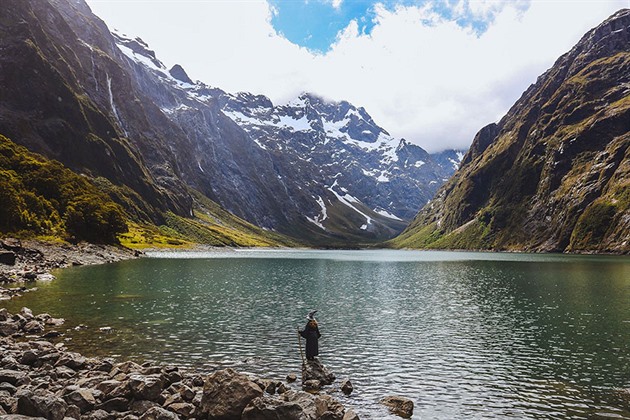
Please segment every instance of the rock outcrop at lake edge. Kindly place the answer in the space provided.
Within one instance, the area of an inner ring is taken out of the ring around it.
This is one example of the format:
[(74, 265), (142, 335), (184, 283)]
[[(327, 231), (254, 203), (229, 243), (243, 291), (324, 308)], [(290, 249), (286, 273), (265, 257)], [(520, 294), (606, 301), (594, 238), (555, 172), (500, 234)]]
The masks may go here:
[[(91, 244), (84, 242), (73, 244), (48, 243), (43, 241), (33, 240), (21, 240), (13, 238), (0, 239), (0, 253), (10, 254), (11, 258), (5, 256), (7, 263), (0, 262), (0, 284), (26, 282), (37, 280), (50, 280), (50, 269), (63, 268), (71, 266), (99, 264), (119, 261), (139, 257), (141, 252), (119, 246)], [(0, 287), (0, 297), (5, 294)]]
[(292, 389), (283, 382), (250, 377), (228, 368), (208, 375), (185, 371), (175, 366), (160, 366), (150, 363), (139, 364), (129, 361), (118, 363), (108, 358), (89, 358), (68, 350), (62, 343), (54, 344), (41, 338), (34, 338), (30, 341), (17, 341), (12, 336), (23, 336), (29, 323), (38, 319), (55, 319), (41, 315), (35, 316), (25, 307), (20, 314), (12, 315), (4, 308), (0, 314), (0, 418), (17, 418), (24, 416), (60, 420), (67, 418), (95, 420), (110, 419), (234, 419), (263, 420), (267, 419), (306, 420), (328, 419), (332, 420), (357, 419), (353, 410), (346, 411), (342, 404), (330, 395), (315, 395)]

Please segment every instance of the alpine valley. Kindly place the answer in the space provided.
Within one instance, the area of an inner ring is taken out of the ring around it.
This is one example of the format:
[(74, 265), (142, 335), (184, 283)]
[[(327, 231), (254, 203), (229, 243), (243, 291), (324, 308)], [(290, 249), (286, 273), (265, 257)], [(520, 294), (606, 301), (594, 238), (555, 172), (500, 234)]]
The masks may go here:
[(2, 0), (0, 19), (0, 230), (1, 235), (33, 234), (75, 240), (108, 241), (119, 237), (126, 246), (197, 243), (238, 246), (316, 246), (349, 247), (383, 244), (395, 247), (574, 252), (630, 253), (630, 10), (621, 10), (588, 33), (531, 86), (500, 121), (480, 129), (467, 153), (453, 149), (432, 155), (410, 141), (394, 138), (371, 118), (367, 110), (344, 101), (336, 102), (305, 92), (286, 104), (273, 104), (267, 97), (249, 93), (233, 94), (191, 79), (179, 64), (168, 70), (142, 40), (111, 32), (83, 0)]
[[(345, 102), (332, 102), (306, 92), (285, 105), (274, 105), (268, 98), (248, 93), (230, 94), (200, 82), (193, 82), (179, 64), (168, 70), (142, 40), (111, 32), (82, 0), (6, 0), (0, 20), (0, 134), (45, 159), (53, 159), (88, 179), (120, 206), (138, 229), (144, 225), (144, 239), (129, 237), (130, 242), (150, 242), (160, 235), (216, 245), (290, 245), (295, 244), (352, 246), (383, 241), (399, 234), (420, 209), (456, 170), (464, 153), (452, 150), (432, 155), (406, 140), (394, 138), (375, 123), (366, 110)], [(0, 227), (4, 233), (28, 228), (44, 235), (51, 225), (37, 223), (35, 228), (18, 217), (13, 225)], [(15, 212), (37, 219), (37, 212), (26, 201), (15, 198)], [(57, 212), (61, 231), (71, 205), (63, 199), (60, 206), (51, 205)], [(44, 189), (31, 186), (30, 192), (50, 204)], [(159, 231), (146, 232), (146, 225), (163, 226)], [(45, 218), (47, 211), (39, 211), (39, 218)]]

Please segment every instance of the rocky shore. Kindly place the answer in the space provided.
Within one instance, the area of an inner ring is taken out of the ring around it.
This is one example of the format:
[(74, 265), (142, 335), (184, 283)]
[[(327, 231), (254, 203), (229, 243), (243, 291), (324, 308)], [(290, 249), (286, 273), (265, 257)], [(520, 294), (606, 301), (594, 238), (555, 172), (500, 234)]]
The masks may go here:
[[(290, 374), (283, 380), (272, 380), (253, 377), (228, 369), (218, 370), (210, 374), (191, 371), (175, 366), (164, 366), (148, 363), (140, 365), (131, 361), (118, 362), (110, 358), (90, 358), (69, 350), (63, 342), (55, 342), (61, 334), (56, 330), (66, 321), (46, 314), (34, 315), (27, 307), (13, 315), (3, 308), (0, 312), (0, 419), (22, 420), (27, 418), (105, 420), (123, 419), (164, 420), (172, 419), (319, 420), (359, 420), (357, 414), (347, 409), (327, 391), (352, 393), (353, 387), (349, 380), (342, 381), (338, 388), (325, 388), (336, 380), (335, 376), (318, 360), (307, 362), (302, 371), (302, 383), (298, 385), (296, 374)], [(23, 286), (27, 282), (55, 279), (49, 270), (77, 265), (101, 264), (139, 257), (142, 253), (120, 247), (85, 244), (74, 245), (5, 239), (0, 241), (0, 300), (7, 300), (38, 289)], [(404, 401), (412, 406), (401, 410), (400, 402), (382, 401), (393, 414), (407, 418), (412, 416), (413, 402)]]
[[(42, 418), (55, 420), (67, 418), (104, 420), (115, 419), (289, 419), (304, 420), (315, 419), (344, 420), (359, 419), (351, 410), (347, 411), (333, 396), (308, 393), (290, 384), (297, 379), (292, 374), (282, 382), (250, 377), (230, 369), (219, 370), (209, 375), (186, 371), (176, 366), (160, 366), (147, 363), (140, 365), (131, 361), (117, 362), (109, 358), (90, 358), (71, 351), (61, 342), (55, 344), (55, 339), (59, 334), (55, 329), (64, 323), (63, 319), (54, 318), (47, 314), (34, 315), (29, 309), (24, 308), (17, 314), (11, 314), (5, 309), (0, 309), (0, 419)], [(11, 299), (36, 288), (25, 288), (22, 283), (55, 279), (49, 272), (56, 268), (113, 262), (137, 257), (141, 254), (125, 248), (90, 244), (54, 244), (38, 241), (22, 241), (14, 239), (3, 239), (0, 245), (0, 299)]]
[(17, 314), (11, 314), (5, 309), (0, 309), (0, 418), (19, 420), (26, 416), (56, 420), (67, 418), (92, 420), (127, 419), (159, 420), (176, 419), (229, 419), (346, 420), (359, 419), (351, 409), (347, 411), (334, 397), (324, 394), (310, 394), (289, 385), (295, 378), (290, 376), (283, 382), (250, 377), (230, 369), (219, 370), (208, 375), (186, 371), (176, 366), (161, 366), (148, 363), (140, 365), (130, 361), (118, 363), (109, 358), (90, 358), (68, 350), (63, 343), (55, 344), (47, 339), (50, 335), (49, 326), (57, 326), (64, 321), (45, 314), (35, 315), (26, 307)]
[(140, 252), (117, 246), (82, 243), (77, 244), (55, 243), (33, 240), (21, 240), (10, 238), (0, 239), (0, 300), (10, 299), (32, 289), (28, 289), (18, 284), (39, 280), (51, 280), (55, 278), (49, 272), (57, 268), (62, 268), (79, 265), (87, 265), (107, 263), (139, 257)]

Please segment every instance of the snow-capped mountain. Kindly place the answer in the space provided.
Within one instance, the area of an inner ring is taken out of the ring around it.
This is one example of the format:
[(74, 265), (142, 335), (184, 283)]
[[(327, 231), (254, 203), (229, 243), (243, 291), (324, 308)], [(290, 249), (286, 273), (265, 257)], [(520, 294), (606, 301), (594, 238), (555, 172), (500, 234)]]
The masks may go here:
[[(258, 146), (275, 154), (283, 154), (290, 161), (292, 166), (308, 169), (312, 177), (308, 186), (323, 185), (338, 201), (346, 196), (363, 204), (376, 213), (394, 220), (406, 221), (413, 217), (417, 209), (426, 203), (437, 189), (455, 170), (452, 163), (439, 162), (421, 148), (402, 139), (395, 139), (385, 130), (377, 125), (364, 108), (357, 108), (346, 101), (334, 102), (306, 93), (285, 105), (274, 106), (268, 98), (244, 93), (236, 95), (223, 94), (219, 99), (223, 113), (244, 129)], [(324, 197), (315, 197), (323, 211), (316, 220), (323, 220), (326, 210)]]
[[(229, 94), (218, 88), (192, 81), (179, 65), (168, 70), (143, 40), (111, 33), (82, 0), (51, 0), (23, 3), (11, 0), (16, 23), (23, 19), (26, 26), (6, 26), (17, 41), (28, 27), (29, 43), (15, 42), (4, 56), (8, 68), (40, 68), (41, 89), (30, 93), (35, 84), (19, 78), (6, 85), (4, 107), (7, 117), (0, 120), (0, 128), (16, 140), (83, 173), (107, 179), (117, 186), (128, 187), (128, 194), (137, 204), (137, 217), (160, 222), (159, 212), (172, 211), (180, 215), (191, 215), (190, 189), (199, 191), (233, 213), (261, 227), (319, 244), (343, 243), (348, 244), (386, 239), (398, 233), (454, 171), (459, 158), (455, 151), (433, 156), (408, 141), (393, 138), (370, 117), (366, 110), (345, 102), (328, 101), (311, 94), (303, 94), (287, 104), (274, 105), (268, 98), (247, 93)], [(22, 97), (40, 98), (24, 106)], [(36, 55), (28, 45), (39, 45)], [(30, 114), (15, 112), (25, 106)], [(133, 168), (133, 176), (126, 175)]]

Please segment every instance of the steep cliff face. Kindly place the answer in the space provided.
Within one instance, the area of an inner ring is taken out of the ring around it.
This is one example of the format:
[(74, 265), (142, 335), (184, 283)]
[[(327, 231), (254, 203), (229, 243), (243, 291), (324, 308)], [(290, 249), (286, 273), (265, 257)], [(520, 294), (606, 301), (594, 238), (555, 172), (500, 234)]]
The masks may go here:
[[(6, 0), (3, 4), (3, 12), (0, 18), (0, 86), (0, 132), (8, 136), (32, 150), (59, 161), (75, 171), (94, 177), (103, 177), (120, 186), (126, 186), (135, 192), (128, 197), (136, 202), (134, 206), (140, 218), (148, 218), (159, 222), (163, 211), (171, 210), (179, 214), (190, 214), (191, 201), (176, 173), (168, 170), (161, 173), (155, 166), (158, 161), (167, 166), (169, 159), (163, 144), (167, 142), (153, 130), (141, 130), (156, 124), (140, 120), (152, 111), (149, 104), (143, 102), (141, 94), (132, 88), (129, 76), (120, 63), (120, 56), (105, 25), (96, 19), (83, 19), (89, 11), (83, 2)], [(71, 14), (90, 36), (82, 37), (74, 31), (64, 13)], [(135, 114), (133, 128), (127, 126), (123, 120), (130, 111)]]
[(233, 213), (261, 227), (321, 244), (378, 241), (396, 235), (453, 171), (459, 160), (455, 152), (434, 158), (420, 148), (400, 139), (393, 139), (371, 119), (367, 112), (346, 102), (334, 103), (306, 94), (285, 106), (275, 106), (266, 98), (249, 94), (229, 95), (222, 90), (191, 81), (181, 65), (168, 70), (142, 40), (111, 33), (82, 0), (6, 0), (0, 22), (0, 132), (36, 152), (58, 160), (75, 171), (96, 178), (106, 178), (111, 193), (136, 218), (161, 223), (167, 211), (186, 217), (192, 214), (190, 188), (199, 191)]
[(433, 201), (423, 208), (412, 223), (394, 243), (399, 246), (448, 248), (586, 252), (630, 252), (630, 10), (621, 10), (585, 35), (573, 49), (564, 55), (527, 90), (498, 124), (491, 124), (480, 131), (462, 162), (461, 168), (440, 190)]

